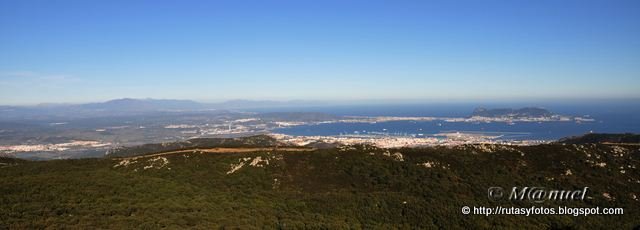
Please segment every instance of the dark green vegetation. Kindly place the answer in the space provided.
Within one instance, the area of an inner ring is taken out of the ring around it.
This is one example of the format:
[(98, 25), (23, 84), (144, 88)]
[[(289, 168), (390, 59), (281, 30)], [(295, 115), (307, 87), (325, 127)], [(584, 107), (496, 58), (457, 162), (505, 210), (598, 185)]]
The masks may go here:
[(202, 148), (227, 147), (225, 148), (250, 147), (266, 147), (278, 145), (278, 142), (273, 138), (266, 135), (255, 136), (232, 138), (196, 138), (178, 142), (156, 143), (130, 147), (122, 147), (109, 150), (107, 157), (117, 157), (134, 156), (179, 150), (189, 149)]
[(600, 143), (613, 143), (636, 144), (640, 144), (640, 134), (624, 133), (626, 134), (610, 134), (594, 133), (586, 134), (582, 136), (566, 138), (559, 141), (560, 143), (575, 144)]
[[(197, 152), (175, 154), (158, 157), (116, 158), (40, 161), (28, 161), (0, 158), (0, 228), (104, 228), (123, 229), (192, 228), (209, 229), (213, 227), (249, 229), (254, 228), (404, 228), (408, 229), (541, 228), (591, 229), (596, 228), (629, 229), (640, 225), (640, 201), (636, 200), (640, 193), (640, 150), (635, 146), (551, 144), (525, 147), (483, 145), (385, 150), (366, 146), (344, 147), (306, 152), (203, 153)], [(498, 205), (522, 207), (566, 205), (572, 207), (624, 207), (625, 215), (580, 217), (555, 215), (519, 216), (499, 216), (461, 215), (461, 206), (494, 206)], [(560, 189), (577, 189), (587, 186), (591, 188), (586, 201), (548, 202), (540, 205), (527, 202), (488, 201), (486, 191), (490, 186), (541, 186)]]

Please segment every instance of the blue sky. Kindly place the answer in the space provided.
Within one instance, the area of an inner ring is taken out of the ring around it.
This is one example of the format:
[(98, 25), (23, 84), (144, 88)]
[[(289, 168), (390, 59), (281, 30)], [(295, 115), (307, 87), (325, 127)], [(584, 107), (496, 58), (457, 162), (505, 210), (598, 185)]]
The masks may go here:
[(499, 100), (573, 98), (640, 98), (640, 1), (557, 1), (309, 1), (305, 0), (285, 1), (60, 1), (0, 0), (0, 104), (32, 104), (46, 102), (77, 102), (100, 101), (123, 97), (193, 99), (203, 101), (219, 101), (232, 99), (307, 100)]

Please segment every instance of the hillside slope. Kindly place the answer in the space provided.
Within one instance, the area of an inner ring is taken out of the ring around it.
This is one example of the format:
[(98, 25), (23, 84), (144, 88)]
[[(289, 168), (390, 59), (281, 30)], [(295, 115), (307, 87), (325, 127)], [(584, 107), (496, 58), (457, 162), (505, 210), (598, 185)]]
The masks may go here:
[(232, 138), (197, 138), (176, 142), (156, 143), (146, 144), (138, 146), (126, 147), (121, 147), (112, 149), (107, 152), (107, 157), (122, 157), (143, 155), (157, 153), (180, 150), (202, 148), (227, 147), (231, 148), (248, 147), (248, 148), (255, 147), (273, 147), (283, 145), (275, 139), (267, 135), (255, 135), (257, 136), (252, 136)]
[(606, 143), (627, 144), (633, 144), (640, 145), (640, 134), (634, 134), (630, 133), (618, 134), (596, 133), (591, 133), (580, 136), (565, 138), (559, 140), (560, 143), (573, 144), (578, 144), (601, 143)]
[[(0, 168), (0, 228), (130, 228), (151, 229), (164, 228), (194, 228), (207, 229), (213, 227), (249, 229), (256, 228), (393, 228), (420, 229), (441, 228), (450, 229), (479, 227), (484, 228), (607, 228), (628, 229), (639, 226), (640, 202), (640, 174), (636, 167), (640, 165), (640, 150), (636, 147), (592, 144), (584, 145), (552, 144), (523, 147), (484, 145), (386, 150), (368, 146), (346, 147), (308, 151), (284, 151), (262, 150), (251, 152), (210, 153), (193, 151), (157, 156), (49, 161), (39, 162), (2, 160), (6, 167)], [(576, 217), (563, 215), (505, 216), (462, 215), (460, 209), (464, 205), (493, 207), (497, 205), (521, 207), (565, 205), (575, 207), (625, 207), (625, 215)], [(542, 204), (523, 202), (496, 202), (487, 200), (487, 187), (538, 186), (573, 189), (591, 187), (585, 202), (549, 202)]]

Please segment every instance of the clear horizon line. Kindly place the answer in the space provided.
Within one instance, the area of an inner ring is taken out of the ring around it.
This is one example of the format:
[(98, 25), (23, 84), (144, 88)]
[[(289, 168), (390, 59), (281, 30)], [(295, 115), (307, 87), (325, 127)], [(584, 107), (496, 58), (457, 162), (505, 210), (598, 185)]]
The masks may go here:
[(365, 103), (372, 104), (395, 103), (403, 104), (410, 103), (420, 104), (420, 103), (443, 104), (476, 103), (507, 103), (546, 102), (583, 102), (596, 100), (597, 101), (635, 101), (640, 102), (640, 96), (638, 97), (568, 97), (563, 98), (555, 97), (534, 97), (528, 98), (524, 97), (504, 98), (413, 98), (394, 98), (378, 99), (374, 98), (368, 99), (278, 99), (262, 99), (242, 98), (221, 100), (211, 99), (164, 98), (140, 97), (125, 97), (103, 100), (87, 101), (65, 102), (51, 102), (4, 104), (0, 104), (0, 106), (31, 107), (35, 106), (58, 105), (78, 105), (96, 103), (105, 103), (110, 101), (127, 99), (138, 100), (173, 100), (190, 101), (203, 104), (211, 104), (224, 103), (236, 101), (261, 102), (292, 103), (299, 102), (322, 103), (348, 104)]

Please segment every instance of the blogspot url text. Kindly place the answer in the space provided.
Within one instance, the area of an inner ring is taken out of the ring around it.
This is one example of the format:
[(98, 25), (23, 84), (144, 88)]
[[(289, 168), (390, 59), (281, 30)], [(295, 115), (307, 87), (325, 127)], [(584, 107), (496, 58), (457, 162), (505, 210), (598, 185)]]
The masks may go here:
[(597, 207), (569, 207), (565, 206), (551, 207), (542, 207), (538, 206), (524, 207), (511, 207), (497, 206), (493, 207), (475, 206), (463, 206), (461, 210), (463, 215), (483, 215), (487, 216), (494, 215), (521, 215), (525, 216), (540, 215), (567, 215), (578, 216), (601, 215), (624, 215), (624, 208), (613, 208), (609, 207), (605, 208)]

